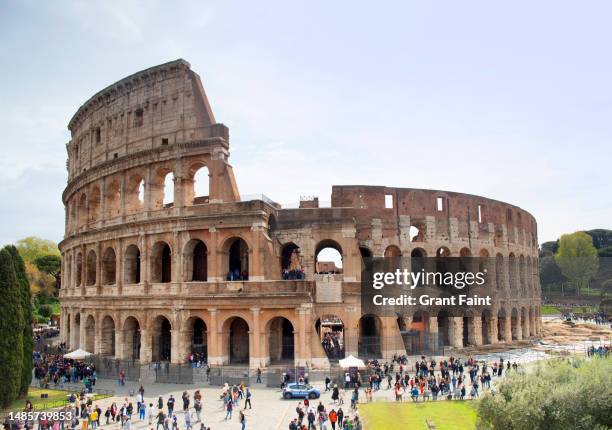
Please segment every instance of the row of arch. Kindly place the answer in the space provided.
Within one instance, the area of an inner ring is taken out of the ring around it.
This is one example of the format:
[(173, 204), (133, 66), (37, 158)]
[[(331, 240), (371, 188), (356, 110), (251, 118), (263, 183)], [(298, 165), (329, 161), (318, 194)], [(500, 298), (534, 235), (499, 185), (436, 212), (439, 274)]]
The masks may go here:
[[(170, 361), (173, 356), (173, 348), (180, 348), (180, 361), (187, 361), (190, 354), (199, 354), (208, 357), (209, 333), (208, 327), (203, 318), (192, 316), (182, 323), (180, 328), (175, 328), (168, 317), (162, 314), (155, 316), (146, 330), (136, 316), (127, 316), (121, 321), (117, 321), (110, 315), (105, 315), (98, 320), (91, 314), (85, 316), (82, 322), (80, 313), (67, 315), (66, 329), (67, 333), (66, 338), (71, 349), (81, 348), (100, 355), (133, 360), (143, 360), (143, 350), (145, 342), (149, 345), (151, 361)], [(295, 357), (295, 333), (294, 324), (285, 316), (273, 316), (264, 324), (264, 331), (267, 342), (267, 352), (270, 364), (279, 364), (293, 361)], [(221, 323), (222, 344), (221, 349), (229, 364), (248, 364), (250, 357), (250, 344), (251, 328), (246, 320), (239, 316), (230, 316)], [(176, 341), (172, 336), (183, 336), (182, 343)], [(119, 331), (121, 336), (117, 337)]]
[[(123, 276), (122, 282), (128, 284), (139, 284), (142, 280), (142, 256), (139, 246), (130, 243), (125, 249), (122, 256), (123, 260), (123, 274), (118, 273), (119, 269), (117, 253), (113, 246), (106, 247), (102, 252), (100, 264), (98, 264), (98, 255), (94, 249), (88, 250), (84, 258), (83, 252), (76, 252), (74, 262), (74, 283), (71, 285), (71, 279), (67, 279), (67, 285), (79, 286), (108, 285), (113, 285), (117, 284), (119, 276)], [(191, 239), (183, 247), (183, 261), (182, 280), (186, 282), (206, 282), (208, 278), (208, 257), (209, 251), (204, 241), (197, 239)], [(167, 283), (172, 282), (173, 273), (172, 269), (173, 261), (172, 247), (166, 241), (157, 241), (152, 245), (149, 261), (149, 281), (155, 283)], [(221, 248), (226, 260), (228, 272), (236, 271), (241, 274), (241, 280), (248, 280), (248, 260), (249, 248), (247, 243), (244, 239), (237, 237), (228, 238)], [(72, 262), (68, 258), (67, 273), (72, 274)]]
[[(178, 195), (178, 186), (187, 206), (209, 202), (210, 184), (210, 177), (208, 167), (201, 160), (191, 164), (187, 170), (186, 178), (176, 178), (172, 168), (168, 166), (161, 166), (153, 171), (148, 182), (146, 180), (147, 174), (143, 171), (137, 170), (128, 174), (126, 178), (118, 177), (109, 177), (102, 186), (95, 184), (91, 185), (73, 198), (68, 204), (68, 224), (70, 228), (78, 228), (103, 219), (111, 219), (123, 215), (134, 214), (144, 209), (157, 210), (173, 206), (175, 194)], [(149, 207), (145, 208), (148, 195)]]

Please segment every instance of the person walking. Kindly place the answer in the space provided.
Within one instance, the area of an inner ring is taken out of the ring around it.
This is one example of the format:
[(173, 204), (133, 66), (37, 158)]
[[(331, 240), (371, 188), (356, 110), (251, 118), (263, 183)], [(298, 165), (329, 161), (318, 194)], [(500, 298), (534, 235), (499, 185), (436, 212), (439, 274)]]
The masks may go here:
[(240, 411), (239, 418), (239, 419), (241, 426), (241, 430), (245, 430), (246, 428), (246, 417), (243, 411)]
[(247, 407), (247, 405), (248, 403), (249, 409), (252, 409), (251, 401), (251, 397), (252, 395), (249, 388), (247, 386), (245, 396), (245, 401), (244, 408), (246, 411)]
[(170, 395), (168, 402), (167, 400), (168, 415), (170, 418), (173, 414), (174, 407), (175, 401), (173, 395)]
[(226, 413), (225, 420), (230, 419), (232, 418), (233, 404), (233, 402), (232, 401), (228, 401), (226, 407)]
[(189, 409), (185, 409), (184, 412), (185, 426), (186, 424), (186, 430), (191, 430), (192, 428), (192, 426), (191, 413)]
[(336, 423), (338, 419), (338, 417), (337, 412), (333, 409), (329, 412), (328, 417), (328, 418), (331, 424), (332, 430), (335, 430), (336, 428)]

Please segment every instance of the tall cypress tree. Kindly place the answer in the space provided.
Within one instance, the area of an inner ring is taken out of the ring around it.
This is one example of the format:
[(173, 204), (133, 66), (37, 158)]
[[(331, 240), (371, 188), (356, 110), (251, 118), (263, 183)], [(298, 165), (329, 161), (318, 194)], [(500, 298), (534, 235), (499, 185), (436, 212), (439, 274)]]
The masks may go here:
[(20, 390), (23, 356), (23, 316), (19, 283), (16, 276), (12, 257), (10, 252), (5, 248), (0, 251), (0, 382), (0, 404), (6, 408), (18, 395)]
[(32, 379), (33, 362), (32, 357), (34, 345), (32, 326), (33, 315), (32, 314), (31, 293), (23, 259), (15, 246), (11, 245), (6, 247), (11, 255), (13, 260), (13, 264), (20, 290), (24, 324), (23, 327), (23, 354), (21, 380), (19, 395), (26, 395)]

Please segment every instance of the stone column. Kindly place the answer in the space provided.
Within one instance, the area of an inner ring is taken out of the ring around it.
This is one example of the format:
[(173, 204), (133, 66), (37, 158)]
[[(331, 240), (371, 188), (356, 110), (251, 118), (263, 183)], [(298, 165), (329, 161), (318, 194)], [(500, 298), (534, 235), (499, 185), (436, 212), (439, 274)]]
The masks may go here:
[(477, 346), (481, 346), (483, 341), (482, 338), (482, 321), (480, 317), (476, 316), (470, 319), (470, 323), (468, 331), (468, 340), (469, 344)]
[(118, 359), (125, 359), (125, 350), (124, 345), (125, 331), (121, 329), (117, 329), (115, 332), (115, 358)]
[(525, 314), (521, 313), (521, 320), (522, 338), (525, 339), (529, 338), (530, 334), (530, 323), (528, 314)]
[(220, 345), (219, 334), (220, 328), (218, 324), (218, 309), (208, 309), (210, 316), (210, 327), (208, 327), (208, 344), (207, 348), (208, 358), (208, 362), (213, 365), (219, 365), (223, 364), (224, 360), (224, 355), (221, 343)]
[(208, 248), (207, 253), (208, 282), (220, 282), (225, 280), (225, 274), (222, 273), (221, 266), (219, 261), (221, 256), (218, 249), (219, 245), (218, 240), (218, 233), (216, 227), (210, 227), (209, 230), (210, 238), (207, 244)]
[(264, 349), (262, 344), (265, 337), (261, 332), (260, 322), (261, 308), (257, 307), (250, 308), (253, 316), (253, 327), (250, 328), (249, 338), (250, 349), (249, 347), (250, 363), (251, 368), (263, 367), (267, 366), (270, 357), (264, 357)]
[(251, 227), (251, 243), (252, 249), (249, 249), (249, 280), (254, 281), (259, 281), (264, 280), (264, 276), (262, 260), (262, 248), (261, 239), (264, 228), (263, 222), (255, 222)]
[(308, 357), (306, 347), (306, 342), (307, 334), (306, 330), (307, 326), (307, 316), (310, 312), (309, 308), (298, 307), (296, 311), (298, 315), (298, 325), (296, 333), (297, 333), (297, 336), (294, 333), (294, 339), (297, 337), (297, 342), (293, 341), (296, 347), (294, 352), (295, 354), (295, 366), (305, 366), (310, 357)]
[[(183, 355), (185, 348), (185, 343), (186, 332), (182, 330), (178, 329), (170, 329), (171, 337), (171, 358), (170, 360), (172, 364), (179, 364), (185, 361), (186, 357)], [(176, 326), (179, 324), (175, 322)]]
[(512, 342), (512, 320), (511, 315), (508, 315), (505, 320), (505, 333), (504, 340), (507, 344), (508, 343)]
[(150, 363), (152, 359), (152, 340), (151, 335), (149, 329), (141, 329), (140, 344), (141, 342), (140, 355), (140, 363), (143, 364)]
[[(87, 346), (86, 337), (86, 331), (87, 315), (84, 315), (82, 311), (80, 314), (80, 320), (79, 341), (79, 348), (86, 350), (86, 344)], [(87, 351), (90, 352), (94, 352), (92, 351)]]
[(451, 346), (458, 348), (463, 348), (463, 317), (449, 317), (449, 321), (451, 325), (451, 330), (449, 334), (449, 339)]
[(102, 322), (98, 313), (94, 315), (95, 320), (94, 335), (94, 353), (98, 355), (102, 353)]
[(488, 334), (491, 344), (497, 344), (498, 342), (498, 322), (497, 317), (491, 317), (489, 321), (488, 332)]

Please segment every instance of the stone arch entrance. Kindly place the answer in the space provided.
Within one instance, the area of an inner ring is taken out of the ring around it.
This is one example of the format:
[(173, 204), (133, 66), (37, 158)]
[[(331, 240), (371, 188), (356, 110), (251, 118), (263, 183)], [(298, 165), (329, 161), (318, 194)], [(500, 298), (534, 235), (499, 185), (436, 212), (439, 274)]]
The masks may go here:
[(315, 249), (315, 273), (322, 274), (339, 274), (343, 273), (343, 252), (341, 247), (337, 242), (327, 239), (318, 243)]
[(315, 322), (315, 329), (319, 336), (322, 346), (329, 360), (334, 360), (344, 358), (345, 354), (344, 333), (344, 324), (341, 318), (335, 315), (324, 315)]
[(108, 315), (103, 318), (102, 322), (101, 329), (100, 355), (107, 356), (115, 356), (115, 324), (113, 318)]
[(137, 360), (140, 358), (141, 337), (141, 332), (140, 325), (137, 319), (131, 316), (125, 320), (123, 328), (124, 332), (123, 343), (123, 356), (128, 359)]
[(276, 317), (268, 322), (266, 330), (268, 341), (268, 346), (270, 361), (271, 364), (278, 364), (282, 363), (293, 362), (295, 355), (294, 328), (292, 323), (287, 318), (281, 317)]
[(358, 353), (360, 357), (366, 357), (379, 358), (382, 356), (381, 349), (381, 339), (380, 335), (382, 331), (382, 323), (379, 317), (371, 314), (366, 314), (359, 319), (359, 334)]
[(230, 364), (249, 364), (250, 355), (249, 334), (249, 325), (242, 317), (232, 317), (225, 322), (223, 331), (227, 333), (227, 344), (228, 360)]
[(160, 315), (155, 318), (152, 325), (152, 357), (153, 361), (169, 361), (171, 358), (172, 348), (172, 344), (171, 340), (172, 336), (172, 327), (170, 321), (164, 316)]
[(102, 281), (103, 285), (114, 285), (116, 282), (116, 268), (117, 264), (116, 259), (116, 254), (113, 248), (109, 246), (105, 251), (103, 255), (102, 264)]
[(189, 352), (200, 355), (206, 360), (208, 352), (207, 331), (207, 327), (205, 322), (202, 318), (196, 317), (192, 317), (188, 322), (189, 331), (188, 332), (188, 338)]

